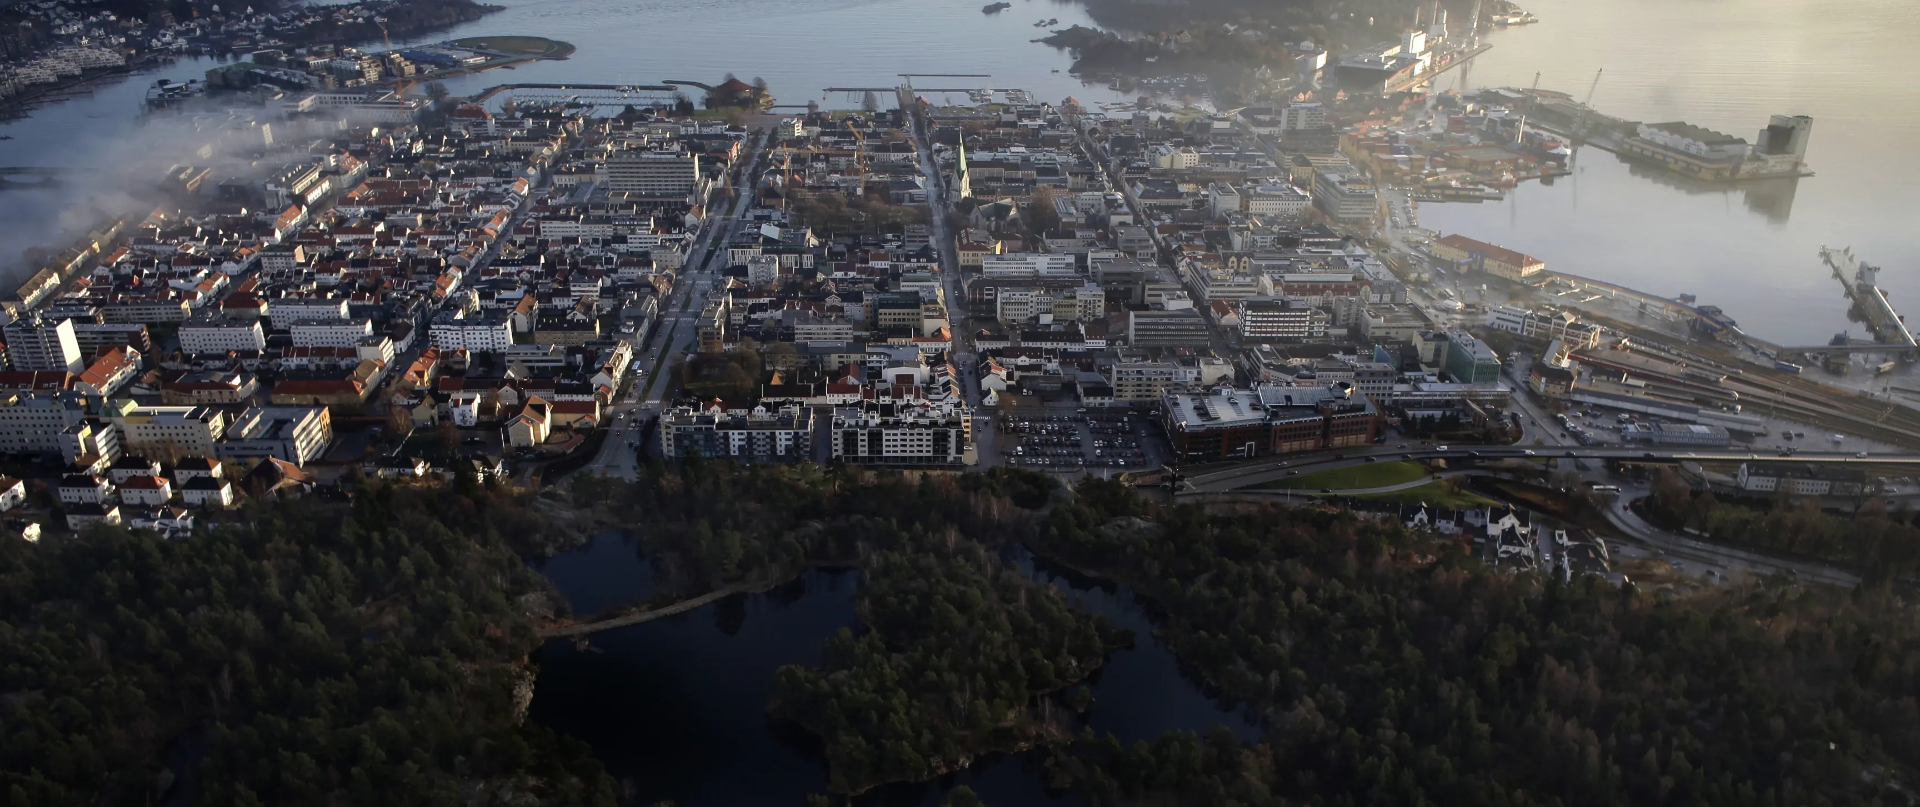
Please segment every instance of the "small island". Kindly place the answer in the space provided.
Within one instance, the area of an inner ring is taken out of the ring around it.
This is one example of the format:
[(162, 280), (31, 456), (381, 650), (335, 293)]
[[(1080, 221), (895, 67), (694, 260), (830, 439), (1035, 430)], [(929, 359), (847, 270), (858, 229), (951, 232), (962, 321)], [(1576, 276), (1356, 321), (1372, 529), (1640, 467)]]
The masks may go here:
[(1011, 7), (1011, 3), (1005, 2), (997, 2), (985, 6), (982, 10), (984, 14), (992, 15), (998, 13)]

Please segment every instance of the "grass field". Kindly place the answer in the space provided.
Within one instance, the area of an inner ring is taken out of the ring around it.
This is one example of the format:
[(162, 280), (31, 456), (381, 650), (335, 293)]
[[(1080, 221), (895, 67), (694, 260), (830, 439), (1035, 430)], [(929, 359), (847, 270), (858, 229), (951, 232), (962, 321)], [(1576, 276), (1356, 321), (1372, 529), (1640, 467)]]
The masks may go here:
[(570, 43), (538, 37), (526, 36), (493, 36), (460, 39), (453, 42), (456, 46), (514, 54), (518, 54), (546, 58), (566, 58), (576, 49)]
[(1456, 493), (1450, 490), (1444, 482), (1436, 481), (1425, 485), (1400, 491), (1356, 497), (1376, 501), (1387, 501), (1409, 504), (1424, 503), (1430, 507), (1461, 508), (1488, 506), (1499, 506), (1498, 502), (1464, 490)]
[(1431, 471), (1418, 463), (1409, 461), (1399, 461), (1361, 465), (1277, 480), (1256, 486), (1263, 489), (1319, 489), (1350, 490), (1383, 487), (1411, 482), (1428, 477)]

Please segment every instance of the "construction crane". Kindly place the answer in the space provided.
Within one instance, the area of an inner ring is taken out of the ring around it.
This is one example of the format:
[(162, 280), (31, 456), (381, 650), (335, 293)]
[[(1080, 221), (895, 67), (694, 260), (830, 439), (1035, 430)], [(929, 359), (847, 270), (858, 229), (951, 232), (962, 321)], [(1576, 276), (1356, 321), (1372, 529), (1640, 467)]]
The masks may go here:
[(1596, 73), (1580, 109), (1578, 119), (1575, 123), (1573, 134), (1576, 138), (1584, 136), (1588, 113), (1591, 111), (1591, 105), (1599, 82), (1605, 68), (1599, 68)]
[[(383, 39), (386, 49), (386, 55), (391, 66), (391, 60), (395, 55), (386, 23), (386, 18), (376, 16), (375, 21), (383, 34)], [(397, 67), (393, 67), (396, 77), (395, 100), (404, 101), (408, 85), (407, 79)]]
[(860, 130), (853, 125), (853, 120), (844, 121), (846, 127), (853, 135), (857, 144), (855, 151), (855, 167), (857, 172), (858, 180), (856, 199), (864, 199), (865, 192), (866, 163), (864, 153), (866, 143), (864, 135)]

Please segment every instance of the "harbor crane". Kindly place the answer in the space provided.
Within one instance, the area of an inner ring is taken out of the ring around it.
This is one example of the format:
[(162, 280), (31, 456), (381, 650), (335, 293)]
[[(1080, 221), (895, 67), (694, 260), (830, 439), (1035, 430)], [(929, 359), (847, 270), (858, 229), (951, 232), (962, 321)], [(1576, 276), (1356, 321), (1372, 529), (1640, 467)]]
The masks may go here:
[(1584, 136), (1587, 119), (1598, 84), (1605, 68), (1599, 68), (1582, 103), (1578, 119), (1575, 123), (1573, 133), (1576, 138)]

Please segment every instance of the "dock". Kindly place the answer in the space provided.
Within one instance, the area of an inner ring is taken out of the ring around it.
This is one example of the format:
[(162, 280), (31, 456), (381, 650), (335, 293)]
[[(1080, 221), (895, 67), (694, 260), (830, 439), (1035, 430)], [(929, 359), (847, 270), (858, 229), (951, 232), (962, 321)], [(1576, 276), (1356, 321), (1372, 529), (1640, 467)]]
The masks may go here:
[(1421, 73), (1401, 79), (1383, 88), (1385, 94), (1391, 95), (1431, 81), (1451, 69), (1465, 64), (1494, 47), (1489, 43), (1481, 43), (1469, 50), (1462, 52), (1454, 58)]
[(1877, 284), (1878, 268), (1857, 260), (1849, 248), (1836, 250), (1823, 246), (1820, 250), (1821, 258), (1833, 272), (1858, 310), (1881, 343), (1910, 351), (1920, 350), (1920, 344)]

